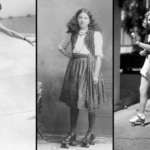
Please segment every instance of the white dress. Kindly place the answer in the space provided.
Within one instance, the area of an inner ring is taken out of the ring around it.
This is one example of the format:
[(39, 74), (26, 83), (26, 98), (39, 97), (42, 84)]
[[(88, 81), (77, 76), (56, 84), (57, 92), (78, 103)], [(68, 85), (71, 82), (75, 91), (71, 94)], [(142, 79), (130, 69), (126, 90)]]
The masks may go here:
[[(101, 33), (97, 31), (95, 31), (94, 34), (94, 40), (95, 50), (95, 54), (96, 56), (100, 56), (102, 59), (103, 55), (102, 49), (103, 43), (103, 39)], [(75, 45), (75, 47), (73, 51), (73, 53), (88, 54), (90, 53), (88, 49), (86, 47), (84, 43), (85, 34), (84, 36), (80, 36), (78, 35), (77, 41)], [(71, 42), (71, 34), (69, 34), (71, 33), (67, 34), (66, 38), (58, 45), (58, 49), (64, 49), (66, 50), (68, 46)]]
[[(147, 55), (143, 66), (140, 72), (141, 74), (149, 80), (150, 80), (150, 55)], [(150, 36), (149, 34), (148, 41), (149, 43), (150, 41)]]

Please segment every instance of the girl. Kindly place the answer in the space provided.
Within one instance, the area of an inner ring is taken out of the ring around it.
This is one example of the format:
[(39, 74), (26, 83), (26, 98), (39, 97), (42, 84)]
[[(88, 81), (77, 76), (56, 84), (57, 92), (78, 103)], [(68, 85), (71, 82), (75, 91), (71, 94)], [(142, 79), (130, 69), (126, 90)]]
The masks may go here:
[[(144, 43), (137, 41), (135, 35), (132, 33), (131, 35), (133, 38), (135, 42), (135, 44), (139, 46), (144, 49), (144, 50), (140, 52), (141, 57), (142, 56), (146, 55), (146, 59), (143, 67), (140, 72), (142, 76), (141, 76), (140, 93), (140, 109), (138, 114), (129, 120), (132, 124), (134, 126), (136, 122), (141, 122), (141, 125), (144, 126), (145, 118), (145, 109), (148, 98), (148, 94), (147, 94), (150, 84), (150, 55), (147, 53), (150, 52), (150, 34), (149, 35), (148, 33), (146, 40), (146, 43)], [(147, 29), (149, 33), (150, 29), (150, 11), (145, 14), (145, 18), (143, 22), (143, 27)]]
[[(93, 129), (96, 117), (96, 114), (98, 111), (100, 103), (105, 101), (104, 86), (102, 75), (100, 70), (101, 66), (101, 60), (103, 56), (102, 49), (103, 41), (101, 33), (100, 34), (101, 29), (95, 21), (90, 11), (85, 8), (81, 8), (83, 9), (78, 10), (75, 16), (71, 19), (67, 25), (68, 30), (66, 38), (59, 44), (58, 48), (60, 52), (70, 59), (67, 68), (62, 89), (59, 100), (65, 103), (70, 107), (70, 132), (67, 137), (63, 141), (62, 147), (66, 146), (68, 147), (70, 143), (76, 145), (76, 128), (79, 110), (85, 108), (88, 110), (88, 116), (89, 124), (87, 132), (85, 136), (82, 141), (88, 147), (90, 142), (91, 144), (94, 139)], [(70, 53), (66, 51), (67, 47), (71, 42), (72, 52)]]
[[(35, 45), (31, 44), (35, 42), (35, 40), (31, 40), (24, 36), (16, 32), (9, 29), (8, 29), (1, 24), (0, 25), (0, 31), (9, 36), (12, 37), (24, 40), (25, 41), (34, 46)], [(0, 5), (0, 11), (2, 8), (1, 3)]]

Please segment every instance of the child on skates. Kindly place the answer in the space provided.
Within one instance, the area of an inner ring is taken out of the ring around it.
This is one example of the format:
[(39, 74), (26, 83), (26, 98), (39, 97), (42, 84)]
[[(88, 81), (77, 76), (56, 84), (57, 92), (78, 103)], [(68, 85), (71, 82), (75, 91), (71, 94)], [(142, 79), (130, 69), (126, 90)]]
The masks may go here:
[[(148, 35), (147, 34), (146, 42), (144, 43), (137, 41), (136, 37), (135, 36), (133, 32), (131, 35), (133, 38), (135, 42), (135, 44), (144, 49), (144, 50), (140, 52), (141, 57), (142, 56), (146, 55), (146, 59), (142, 69), (141, 70), (141, 76), (140, 93), (140, 109), (137, 115), (132, 118), (129, 120), (132, 124), (134, 126), (136, 122), (140, 122), (142, 126), (144, 126), (145, 118), (145, 109), (148, 98), (148, 91), (150, 84), (150, 55), (147, 53), (150, 52), (150, 31)], [(150, 11), (145, 14), (145, 18), (143, 22), (143, 27), (147, 29), (149, 32), (150, 30)]]
[[(75, 16), (71, 19), (67, 25), (68, 30), (66, 38), (59, 44), (58, 48), (60, 52), (70, 59), (67, 67), (61, 92), (59, 100), (62, 102), (66, 103), (66, 105), (70, 107), (70, 132), (67, 136), (63, 141), (62, 147), (69, 147), (69, 143), (70, 144), (76, 145), (76, 128), (79, 110), (85, 108), (88, 110), (88, 118), (89, 124), (87, 132), (85, 136), (82, 141), (83, 145), (89, 147), (89, 144), (93, 144), (94, 137), (93, 130), (95, 122), (97, 112), (101, 103), (105, 102), (106, 99), (104, 89), (104, 85), (102, 75), (100, 70), (101, 66), (101, 60), (103, 56), (102, 49), (103, 41), (100, 28), (94, 19), (90, 11), (85, 8), (81, 8), (83, 9), (78, 10)], [(65, 51), (70, 43), (72, 47), (72, 53)]]

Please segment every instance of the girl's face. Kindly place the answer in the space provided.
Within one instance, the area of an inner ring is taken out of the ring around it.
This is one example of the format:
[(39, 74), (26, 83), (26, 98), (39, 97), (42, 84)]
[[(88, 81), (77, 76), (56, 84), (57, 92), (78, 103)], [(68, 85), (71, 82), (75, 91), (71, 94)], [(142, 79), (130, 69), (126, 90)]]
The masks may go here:
[(147, 19), (148, 26), (150, 27), (150, 14)]
[(89, 16), (85, 13), (83, 11), (82, 14), (81, 12), (77, 18), (79, 27), (81, 28), (79, 29), (87, 29), (88, 25), (90, 22)]

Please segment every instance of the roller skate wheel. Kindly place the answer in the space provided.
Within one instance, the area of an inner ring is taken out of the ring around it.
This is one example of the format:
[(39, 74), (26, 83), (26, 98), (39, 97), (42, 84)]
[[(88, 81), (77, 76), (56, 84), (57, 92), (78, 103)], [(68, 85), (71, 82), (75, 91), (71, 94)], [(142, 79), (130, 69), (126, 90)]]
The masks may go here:
[(134, 127), (135, 125), (134, 121), (132, 124), (131, 122), (131, 126)]
[(65, 148), (65, 144), (63, 142), (61, 146), (63, 148)]
[(69, 148), (69, 144), (65, 144), (67, 145), (64, 147), (68, 149)]
[(82, 145), (82, 147), (86, 147), (87, 143), (83, 142)]
[(93, 141), (92, 140), (91, 145), (95, 145), (95, 142)]
[(74, 141), (70, 144), (73, 146), (77, 146), (77, 142)]
[(88, 142), (85, 147), (88, 148), (90, 147), (90, 144)]

